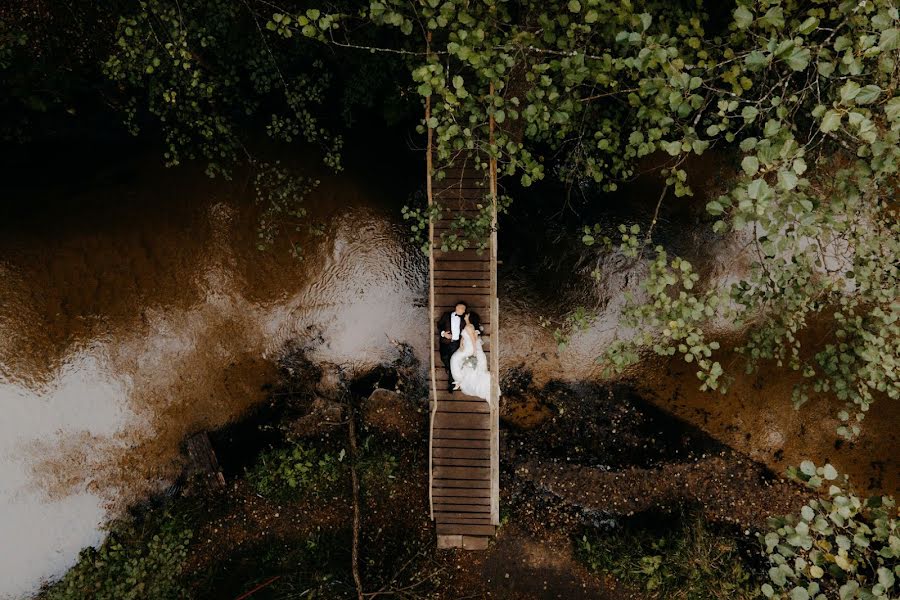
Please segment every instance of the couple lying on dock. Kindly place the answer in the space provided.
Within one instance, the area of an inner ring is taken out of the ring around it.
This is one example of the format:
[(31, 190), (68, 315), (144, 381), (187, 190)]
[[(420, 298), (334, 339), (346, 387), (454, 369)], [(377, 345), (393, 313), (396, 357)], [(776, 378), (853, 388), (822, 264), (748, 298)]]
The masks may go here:
[(444, 313), (438, 322), (438, 330), (440, 334), (440, 356), (448, 374), (448, 391), (453, 392), (458, 390), (465, 394), (482, 398), (490, 402), (491, 376), (480, 336), (483, 330), (478, 314), (468, 310), (466, 302), (460, 301), (456, 305), (454, 310)]

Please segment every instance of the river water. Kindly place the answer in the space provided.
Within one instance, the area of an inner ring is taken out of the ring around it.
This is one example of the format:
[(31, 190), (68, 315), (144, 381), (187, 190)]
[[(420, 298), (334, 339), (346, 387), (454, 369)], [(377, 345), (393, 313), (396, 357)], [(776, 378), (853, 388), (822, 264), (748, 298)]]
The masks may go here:
[[(298, 233), (304, 260), (293, 259), (284, 243), (265, 253), (255, 248), (255, 214), (245, 173), (227, 182), (207, 180), (197, 169), (161, 169), (155, 156), (129, 153), (101, 160), (81, 159), (45, 178), (30, 172), (10, 173), (0, 229), (0, 535), (0, 598), (27, 597), (44, 578), (57, 576), (75, 561), (79, 549), (102, 540), (102, 524), (128, 504), (166, 487), (178, 470), (179, 446), (185, 435), (231, 422), (264, 397), (263, 385), (273, 379), (272, 359), (289, 339), (309, 340), (313, 359), (338, 363), (358, 372), (394, 356), (393, 340), (410, 343), (421, 358), (427, 357), (427, 261), (409, 241), (399, 210), (420, 183), (419, 154), (403, 147), (369, 156), (350, 157), (344, 174), (326, 174), (301, 157), (285, 161), (288, 167), (317, 171), (323, 182), (307, 201), (310, 221), (321, 225), (321, 233)], [(501, 233), (501, 369), (526, 365), (538, 385), (551, 379), (600, 379), (596, 357), (615, 335), (623, 289), (633, 289), (645, 267), (582, 248), (572, 234), (575, 222), (594, 217), (609, 223), (650, 217), (660, 192), (653, 180), (637, 183), (590, 211), (554, 198), (503, 218)], [(777, 378), (766, 391), (754, 380), (741, 380), (728, 398), (698, 393), (691, 370), (650, 358), (631, 374), (633, 383), (658, 404), (775, 468), (803, 458), (830, 459), (866, 483), (891, 490), (897, 488), (897, 434), (874, 414), (859, 445), (834, 450), (833, 422), (809, 425), (789, 408), (789, 379)], [(730, 278), (741, 269), (730, 244), (708, 240), (694, 217), (677, 206), (664, 212), (663, 225), (675, 223), (691, 233), (674, 237), (675, 227), (661, 227), (661, 239), (703, 260), (705, 277)], [(539, 317), (557, 319), (577, 303), (590, 305), (600, 316), (561, 353)], [(598, 284), (589, 275), (596, 266), (605, 274)]]

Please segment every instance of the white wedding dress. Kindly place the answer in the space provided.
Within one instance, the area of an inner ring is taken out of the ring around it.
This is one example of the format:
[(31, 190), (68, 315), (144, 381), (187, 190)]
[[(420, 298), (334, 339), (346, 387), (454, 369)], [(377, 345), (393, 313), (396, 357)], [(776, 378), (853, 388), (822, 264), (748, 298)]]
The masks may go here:
[[(476, 336), (475, 345), (471, 341), (469, 332), (464, 330), (460, 337), (460, 347), (452, 356), (450, 361), (451, 373), (455, 382), (459, 385), (460, 391), (465, 394), (482, 398), (490, 402), (491, 374), (488, 370), (487, 358), (484, 352), (482, 340)], [(475, 364), (470, 360), (465, 359), (475, 356)]]

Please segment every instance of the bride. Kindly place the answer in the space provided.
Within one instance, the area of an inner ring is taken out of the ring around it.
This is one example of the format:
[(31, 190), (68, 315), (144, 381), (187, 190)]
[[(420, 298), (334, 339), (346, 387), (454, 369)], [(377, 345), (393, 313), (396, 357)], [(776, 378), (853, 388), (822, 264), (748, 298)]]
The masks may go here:
[(480, 327), (480, 322), (477, 312), (467, 312), (464, 316), (465, 326), (460, 337), (460, 347), (452, 356), (450, 360), (451, 373), (455, 384), (454, 389), (461, 391), (465, 394), (482, 398), (489, 401), (491, 386), (491, 375), (488, 370), (487, 359), (483, 349), (483, 344), (477, 333)]

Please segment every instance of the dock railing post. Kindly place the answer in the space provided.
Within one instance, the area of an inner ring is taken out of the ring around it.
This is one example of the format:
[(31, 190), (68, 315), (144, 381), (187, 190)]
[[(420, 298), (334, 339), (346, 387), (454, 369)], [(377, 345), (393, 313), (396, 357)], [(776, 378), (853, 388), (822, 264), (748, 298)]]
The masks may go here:
[[(499, 525), (499, 402), (500, 395), (499, 388), (499, 306), (497, 292), (497, 215), (498, 210), (497, 187), (497, 162), (493, 146), (495, 142), (494, 135), (495, 122), (492, 112), (489, 118), (490, 147), (489, 174), (489, 185), (492, 211), (491, 230), (491, 281), (490, 292), (493, 329), (491, 339), (491, 362), (490, 369), (492, 373), (491, 406), (491, 514), (492, 524)], [(494, 86), (492, 81), (490, 87), (490, 96), (494, 95)]]
[[(427, 131), (426, 175), (426, 190), (428, 206), (429, 226), (429, 326), (430, 370), (431, 392), (429, 398), (428, 464), (429, 478), (429, 510), (430, 518), (434, 521), (432, 456), (433, 450), (433, 429), (435, 416), (437, 408), (437, 388), (435, 370), (435, 345), (434, 316), (435, 305), (434, 284), (434, 258), (433, 247), (434, 223), (430, 213), (433, 202), (432, 183), (433, 157), (432, 159), (433, 129), (428, 125), (431, 114), (430, 95), (426, 99), (425, 108), (425, 120)], [(430, 49), (431, 33), (428, 32), (426, 41)]]

